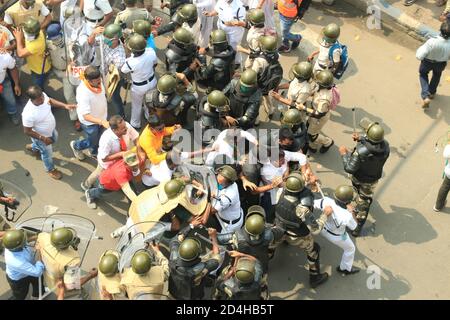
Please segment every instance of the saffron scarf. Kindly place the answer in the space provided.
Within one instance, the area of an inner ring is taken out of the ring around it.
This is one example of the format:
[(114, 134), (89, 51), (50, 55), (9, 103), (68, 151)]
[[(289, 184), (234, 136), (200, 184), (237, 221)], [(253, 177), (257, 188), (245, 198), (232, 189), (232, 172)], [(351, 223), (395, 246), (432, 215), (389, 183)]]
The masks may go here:
[(102, 89), (101, 84), (99, 88), (93, 87), (85, 77), (84, 72), (85, 71), (81, 72), (80, 73), (80, 79), (85, 85), (89, 90), (96, 94), (98, 94), (102, 93)]

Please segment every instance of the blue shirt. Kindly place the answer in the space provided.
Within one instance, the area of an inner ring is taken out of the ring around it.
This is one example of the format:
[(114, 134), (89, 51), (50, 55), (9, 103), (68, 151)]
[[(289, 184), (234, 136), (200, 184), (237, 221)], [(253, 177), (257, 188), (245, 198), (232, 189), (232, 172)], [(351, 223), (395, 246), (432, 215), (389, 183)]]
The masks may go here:
[(147, 48), (151, 48), (156, 51), (156, 46), (154, 41), (154, 37), (152, 33), (147, 39)]
[(39, 261), (35, 263), (33, 254), (30, 247), (26, 247), (22, 250), (17, 252), (13, 252), (5, 248), (5, 255), (6, 273), (9, 278), (13, 280), (17, 281), (24, 278), (28, 276), (37, 277), (41, 276), (45, 268), (42, 262)]

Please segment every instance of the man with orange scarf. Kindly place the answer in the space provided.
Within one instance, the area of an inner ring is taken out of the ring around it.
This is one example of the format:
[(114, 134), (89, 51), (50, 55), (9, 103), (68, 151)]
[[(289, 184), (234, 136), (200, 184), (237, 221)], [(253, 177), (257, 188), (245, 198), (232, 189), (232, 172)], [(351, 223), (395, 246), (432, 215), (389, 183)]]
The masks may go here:
[(104, 87), (102, 83), (101, 75), (99, 69), (89, 65), (80, 77), (81, 82), (77, 89), (76, 95), (77, 105), (78, 105), (77, 110), (78, 117), (81, 123), (81, 127), (86, 136), (86, 138), (82, 140), (74, 140), (70, 142), (70, 146), (76, 158), (84, 161), (85, 155), (82, 150), (91, 149), (89, 154), (93, 157), (96, 157), (98, 150), (99, 141), (103, 128), (108, 128), (109, 124), (107, 120), (107, 101)]

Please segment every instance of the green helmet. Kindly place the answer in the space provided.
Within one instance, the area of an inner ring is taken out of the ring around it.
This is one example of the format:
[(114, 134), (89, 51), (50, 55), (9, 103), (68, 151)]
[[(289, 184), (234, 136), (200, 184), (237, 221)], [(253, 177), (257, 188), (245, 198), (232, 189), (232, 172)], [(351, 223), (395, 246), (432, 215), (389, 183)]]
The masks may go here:
[(332, 43), (336, 42), (340, 34), (340, 28), (337, 24), (333, 23), (329, 24), (327, 26), (323, 28), (323, 33), (325, 41)]
[(191, 4), (184, 4), (178, 12), (179, 16), (184, 20), (182, 21), (189, 23), (194, 23), (197, 21), (198, 17), (197, 9), (195, 5)]
[(99, 268), (98, 266), (99, 271), (107, 277), (111, 277), (115, 275), (119, 270), (118, 269), (118, 260), (117, 256), (111, 253), (106, 253), (101, 259), (99, 263)]
[(222, 30), (218, 29), (211, 32), (210, 39), (210, 43), (213, 45), (223, 44), (228, 42), (226, 35), (226, 33)]
[(222, 91), (216, 90), (215, 90), (208, 94), (207, 99), (208, 104), (212, 107), (216, 109), (220, 112), (225, 112), (229, 110), (229, 101)]
[(221, 175), (228, 180), (232, 182), (235, 182), (238, 178), (237, 173), (235, 169), (228, 165), (225, 165), (219, 168), (218, 167), (217, 173)]
[(293, 66), (292, 71), (295, 77), (300, 80), (308, 80), (312, 77), (313, 73), (313, 67), (311, 63), (306, 61), (298, 63), (297, 63)]
[(157, 90), (161, 93), (167, 95), (171, 94), (176, 91), (175, 90), (177, 85), (177, 80), (175, 76), (171, 74), (165, 74), (158, 80), (157, 85)]
[(265, 220), (261, 215), (257, 214), (252, 214), (254, 215), (249, 216), (246, 218), (244, 228), (247, 233), (253, 236), (258, 236), (264, 231), (265, 227)]
[(249, 9), (247, 21), (248, 20), (254, 26), (260, 27), (264, 26), (265, 19), (265, 15), (263, 10), (255, 8), (250, 10)]
[(194, 41), (192, 33), (188, 30), (184, 28), (179, 28), (174, 32), (173, 36), (173, 40), (178, 43), (184, 45), (188, 45), (193, 43)]
[(165, 184), (164, 189), (165, 194), (167, 195), (168, 199), (173, 199), (175, 198), (182, 193), (185, 187), (185, 184), (179, 179), (172, 179)]
[(253, 282), (254, 281), (255, 271), (255, 260), (251, 260), (247, 258), (240, 258), (237, 263), (235, 276), (238, 281), (244, 284), (248, 284)]
[(331, 88), (333, 84), (334, 80), (333, 74), (328, 70), (321, 70), (316, 76), (316, 82), (321, 86), (327, 88)]
[(24, 31), (29, 34), (37, 36), (40, 32), (41, 27), (39, 21), (36, 19), (32, 17), (30, 17), (26, 19), (23, 26)]
[(272, 53), (277, 51), (277, 37), (269, 35), (265, 35), (267, 36), (261, 36), (259, 39), (261, 49), (263, 52)]
[(304, 189), (305, 185), (304, 179), (303, 178), (301, 174), (297, 172), (294, 172), (289, 175), (286, 180), (285, 185), (286, 190), (290, 192), (296, 193), (300, 192)]
[(258, 215), (264, 218), (265, 221), (266, 214), (264, 208), (258, 205), (254, 205), (248, 208), (246, 218), (250, 217), (252, 215)]
[(137, 52), (141, 52), (145, 51), (147, 44), (147, 42), (145, 38), (141, 35), (136, 33), (136, 34), (131, 35), (128, 40), (127, 43), (128, 48), (134, 53)]
[(23, 230), (15, 230), (11, 229), (6, 231), (2, 239), (3, 244), (5, 248), (11, 251), (19, 251), (24, 247), (26, 242), (26, 238), (25, 234)]
[(299, 125), (302, 121), (302, 117), (301, 113), (298, 109), (292, 108), (284, 112), (281, 122), (282, 124), (290, 126)]
[(350, 203), (353, 199), (354, 195), (354, 191), (352, 187), (347, 185), (339, 185), (335, 190), (334, 195), (335, 199), (345, 204), (346, 204)]
[(137, 2), (137, 0), (124, 0), (124, 3), (127, 5), (135, 5)]
[(190, 238), (186, 238), (180, 245), (178, 251), (180, 258), (184, 261), (188, 261), (186, 262), (192, 261), (198, 258), (200, 254), (201, 249), (201, 245), (197, 239)]
[(75, 237), (73, 229), (65, 227), (61, 227), (56, 229), (52, 231), (51, 236), (51, 244), (56, 248), (59, 250), (62, 250), (67, 248), (72, 244)]
[(116, 38), (114, 37), (120, 38), (122, 35), (122, 29), (120, 25), (118, 24), (109, 24), (104, 30), (103, 34), (106, 38), (111, 39)]
[(382, 126), (377, 122), (373, 122), (367, 127), (366, 134), (368, 140), (374, 143), (379, 143), (383, 141), (384, 137), (384, 130)]
[(249, 87), (256, 87), (257, 85), (257, 74), (254, 70), (250, 69), (247, 69), (241, 74), (240, 79), (240, 83), (242, 86)]
[(149, 21), (145, 20), (137, 20), (133, 22), (133, 31), (136, 33), (142, 35), (146, 40), (151, 34), (151, 24)]
[(132, 259), (131, 262), (131, 266), (134, 273), (141, 275), (145, 274), (150, 270), (152, 263), (152, 261), (150, 255), (147, 251), (143, 250), (139, 250), (134, 254)]

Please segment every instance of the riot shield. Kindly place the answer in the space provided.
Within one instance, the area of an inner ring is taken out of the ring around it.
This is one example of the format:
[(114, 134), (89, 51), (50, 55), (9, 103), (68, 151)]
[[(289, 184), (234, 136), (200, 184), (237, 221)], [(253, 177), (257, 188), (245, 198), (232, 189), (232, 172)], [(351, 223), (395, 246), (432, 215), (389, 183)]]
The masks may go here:
[(148, 221), (133, 225), (123, 234), (116, 247), (116, 251), (120, 254), (119, 265), (119, 271), (122, 272), (125, 268), (130, 266), (131, 260), (136, 251), (148, 248), (148, 243), (152, 241), (159, 242), (166, 228), (166, 223), (155, 221)]
[(73, 85), (80, 85), (80, 73), (83, 72), (86, 67), (90, 65), (94, 50), (87, 42), (88, 35), (86, 29), (86, 20), (80, 13), (79, 9), (69, 17), (65, 19), (63, 27), (64, 33), (64, 38), (66, 50), (66, 59), (68, 67), (68, 72), (69, 82)]
[[(77, 246), (77, 250), (80, 256), (81, 266), (83, 261), (91, 240), (96, 238), (100, 239), (102, 238), (95, 235), (96, 229), (94, 223), (88, 219), (77, 215), (67, 214), (61, 214), (54, 214), (47, 217), (38, 217), (23, 221), (16, 225), (16, 229), (23, 229), (30, 233), (38, 234), (41, 232), (51, 232), (55, 229), (62, 227), (66, 227), (74, 229), (79, 239), (79, 242)], [(33, 246), (33, 243), (29, 244)]]
[(4, 209), (0, 208), (0, 215), (4, 217), (7, 221), (12, 222), (16, 222), (31, 205), (32, 203), (31, 197), (24, 191), (19, 187), (13, 183), (3, 179), (0, 179), (0, 197), (12, 197), (15, 201), (12, 203), (1, 203)]

